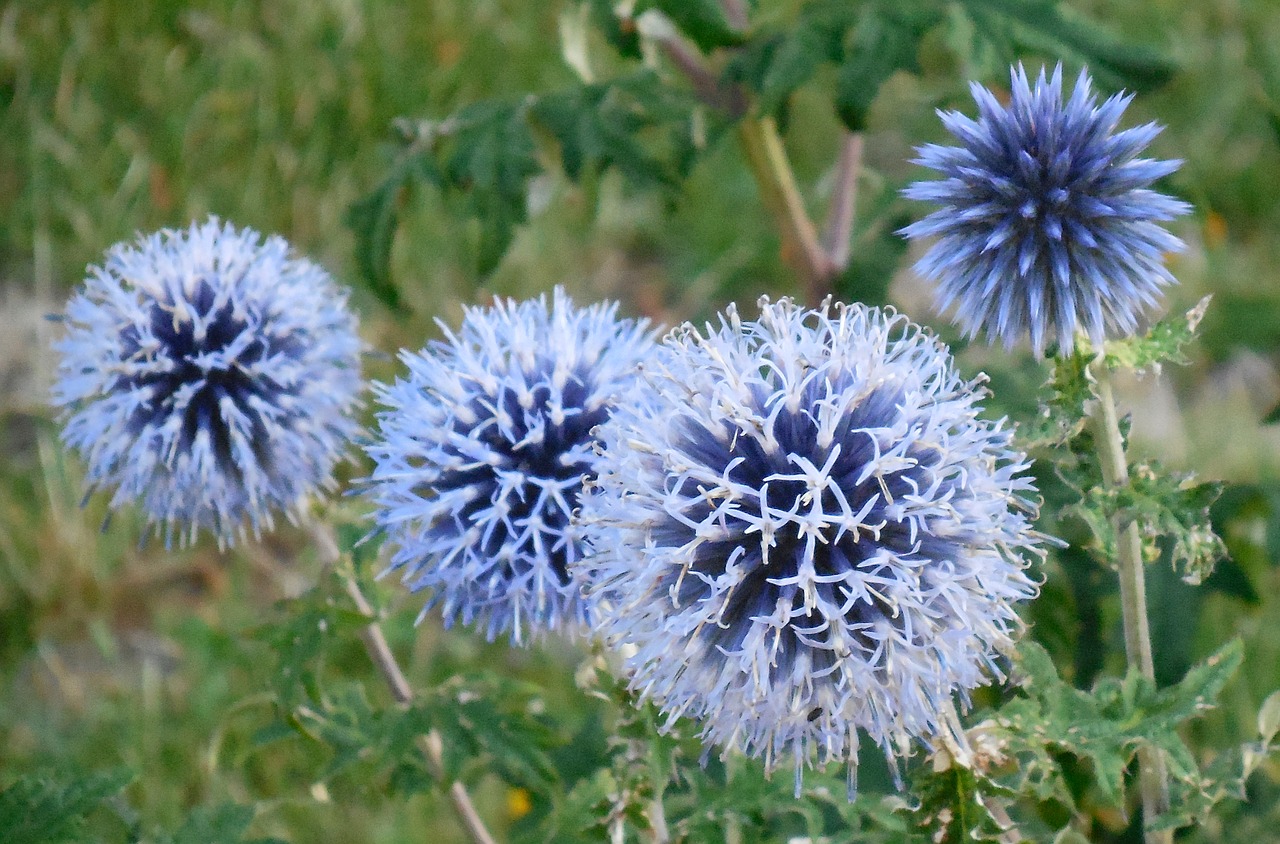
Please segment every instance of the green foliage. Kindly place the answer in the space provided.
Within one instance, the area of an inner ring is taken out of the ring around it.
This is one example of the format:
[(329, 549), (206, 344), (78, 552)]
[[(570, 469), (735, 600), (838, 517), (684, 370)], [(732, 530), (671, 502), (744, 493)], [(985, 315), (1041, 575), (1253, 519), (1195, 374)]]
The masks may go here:
[(1003, 811), (1003, 806), (1014, 792), (980, 776), (970, 767), (949, 761), (944, 753), (938, 755), (940, 763), (923, 769), (913, 783), (913, 794), (920, 800), (919, 807), (912, 807), (911, 813), (917, 826), (934, 842), (999, 842), (1007, 827), (993, 815), (993, 810)]
[(0, 825), (6, 844), (59, 844), (63, 842), (83, 840), (86, 817), (120, 792), (135, 776), (127, 770), (110, 770), (88, 774), (66, 780), (51, 776), (24, 775), (0, 791)]
[[(616, 168), (637, 188), (674, 192), (704, 145), (694, 124), (741, 117), (734, 103), (744, 88), (754, 94), (759, 111), (776, 114), (826, 63), (836, 67), (833, 107), (849, 130), (864, 131), (869, 111), (883, 84), (896, 72), (919, 72), (919, 48), (929, 33), (940, 27), (959, 27), (964, 33), (944, 39), (970, 53), (1001, 46), (1010, 57), (1028, 45), (1093, 66), (1103, 78), (1141, 90), (1166, 80), (1172, 68), (1156, 50), (1134, 50), (1086, 19), (1065, 13), (1051, 0), (968, 0), (957, 5), (934, 0), (912, 5), (883, 0), (810, 0), (784, 26), (740, 32), (730, 26), (718, 0), (645, 0), (626, 10), (591, 0), (587, 16), (625, 60), (640, 58), (636, 17), (660, 13), (701, 50), (732, 49), (718, 86), (730, 94), (718, 109), (698, 108), (691, 93), (648, 69), (628, 70), (606, 81), (589, 81), (552, 93), (530, 93), (517, 101), (505, 96), (473, 103), (444, 119), (399, 123), (406, 130), (384, 180), (348, 211), (347, 220), (357, 236), (356, 263), (372, 289), (388, 306), (397, 307), (401, 298), (390, 279), (391, 250), (404, 202), (416, 187), (431, 186), (458, 200), (457, 210), (472, 222), (476, 272), (483, 276), (496, 270), (520, 225), (528, 220), (528, 184), (555, 157), (564, 173), (575, 182)], [(542, 150), (536, 141), (538, 130), (547, 132), (556, 149)]]
[(1119, 38), (1103, 27), (1056, 0), (961, 0), (961, 5), (973, 22), (973, 32), (988, 40), (1008, 59), (1029, 50), (1088, 66), (1093, 76), (1112, 85), (1135, 91), (1148, 91), (1167, 83), (1177, 68), (1169, 56), (1159, 49)]
[(636, 185), (670, 189), (687, 170), (698, 142), (692, 133), (692, 100), (662, 84), (653, 72), (641, 70), (604, 83), (588, 83), (542, 95), (530, 95), (517, 102), (495, 100), (471, 104), (450, 117), (435, 121), (402, 122), (401, 146), (384, 181), (348, 212), (348, 223), (355, 229), (360, 270), (387, 304), (399, 302), (389, 275), (394, 236), (406, 195), (419, 186), (434, 186), (456, 201), (458, 212), (473, 224), (476, 271), (485, 276), (498, 266), (520, 225), (528, 219), (528, 182), (543, 170), (536, 131), (545, 132), (549, 140), (565, 174), (576, 182), (615, 168)]
[(171, 836), (163, 836), (157, 839), (157, 844), (253, 844), (286, 844), (277, 838), (244, 838), (255, 817), (254, 807), (234, 804), (222, 804), (214, 807), (196, 807), (177, 831)]
[(1124, 338), (1108, 342), (1105, 349), (1106, 365), (1114, 369), (1119, 368), (1140, 371), (1150, 369), (1158, 373), (1161, 364), (1167, 362), (1184, 365), (1189, 362), (1183, 349), (1195, 339), (1197, 330), (1209, 306), (1212, 296), (1205, 296), (1193, 308), (1182, 315), (1175, 315), (1159, 321), (1144, 335)]
[(743, 36), (731, 27), (725, 17), (722, 5), (718, 0), (642, 0), (636, 4), (632, 14), (637, 16), (648, 9), (656, 9), (664, 14), (702, 50), (707, 51), (719, 47), (735, 46), (743, 41)]
[(1144, 554), (1150, 562), (1160, 557), (1162, 546), (1169, 549), (1173, 566), (1189, 584), (1199, 584), (1212, 573), (1216, 562), (1226, 556), (1226, 546), (1210, 525), (1210, 507), (1222, 492), (1223, 484), (1216, 482), (1195, 483), (1191, 476), (1181, 476), (1163, 469), (1157, 463), (1144, 463), (1131, 466), (1129, 484), (1118, 489), (1094, 484), (1081, 489), (1082, 500), (1068, 511), (1087, 522), (1097, 541), (1104, 559), (1116, 560), (1117, 539), (1114, 528), (1114, 517), (1118, 516), (1123, 524), (1136, 523), (1144, 540)]
[(1064, 751), (1091, 764), (1096, 795), (1107, 805), (1119, 806), (1123, 798), (1123, 772), (1141, 744), (1164, 752), (1172, 778), (1189, 790), (1202, 791), (1206, 784), (1194, 756), (1178, 732), (1179, 726), (1212, 706), (1224, 686), (1240, 666), (1244, 654), (1240, 641), (1233, 640), (1204, 662), (1190, 670), (1180, 683), (1160, 690), (1134, 670), (1123, 679), (1105, 678), (1089, 693), (1062, 682), (1048, 652), (1034, 642), (1023, 643), (1018, 665), (1026, 677), (1021, 685), (1025, 696), (1011, 701), (996, 711), (996, 722), (1003, 735), (1002, 751), (1017, 765), (1010, 786), (1019, 793), (1029, 790), (1043, 800), (1056, 799), (1074, 808), (1077, 802), (1061, 760), (1053, 751)]

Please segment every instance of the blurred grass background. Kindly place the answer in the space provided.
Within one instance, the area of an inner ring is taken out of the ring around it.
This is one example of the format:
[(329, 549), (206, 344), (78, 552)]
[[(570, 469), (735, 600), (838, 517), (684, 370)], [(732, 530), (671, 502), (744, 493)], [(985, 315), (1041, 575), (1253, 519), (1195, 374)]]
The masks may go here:
[[(493, 277), (475, 278), (463, 227), (439, 196), (412, 196), (392, 259), (408, 309), (391, 315), (360, 285), (344, 213), (384, 175), (390, 122), (399, 115), (440, 117), (478, 99), (554, 89), (575, 78), (559, 53), (559, 15), (572, 4), (453, 0), (408, 4), (353, 0), (52, 0), (14, 1), (0, 9), (0, 464), (0, 787), (20, 772), (129, 766), (139, 773), (126, 795), (144, 824), (173, 828), (193, 805), (221, 800), (264, 801), (253, 831), (297, 841), (391, 842), (459, 840), (443, 803), (430, 796), (391, 801), (354, 775), (316, 786), (317, 750), (254, 743), (271, 662), (247, 633), (278, 613), (275, 601), (304, 592), (320, 570), (301, 535), (291, 529), (223, 556), (207, 544), (177, 553), (138, 543), (140, 521), (126, 511), (101, 532), (103, 500), (80, 509), (81, 466), (62, 453), (46, 398), (52, 363), (45, 313), (56, 312), (89, 263), (119, 239), (213, 214), (287, 238), (351, 286), (371, 346), (370, 376), (389, 377), (396, 347), (417, 347), (436, 332), (431, 318), (457, 319), (461, 304), (542, 291), (561, 282), (582, 299), (621, 298), (626, 310), (668, 321), (706, 317), (726, 301), (795, 290), (738, 148), (723, 142), (707, 152), (677, 199), (630, 192), (612, 175), (584, 189), (552, 175), (534, 182), (530, 221)], [(1197, 206), (1177, 230), (1192, 247), (1175, 261), (1169, 309), (1187, 309), (1208, 291), (1216, 295), (1191, 366), (1125, 385), (1138, 452), (1236, 485), (1220, 516), (1237, 557), (1233, 581), (1199, 592), (1154, 574), (1157, 636), (1168, 680), (1233, 634), (1246, 638), (1248, 661), (1219, 710), (1195, 726), (1197, 747), (1212, 749), (1251, 739), (1257, 704), (1280, 684), (1280, 433), (1262, 418), (1280, 403), (1280, 9), (1274, 0), (1096, 0), (1071, 4), (1128, 37), (1166, 47), (1182, 67), (1170, 86), (1134, 102), (1127, 121), (1155, 119), (1167, 125), (1153, 153), (1187, 162), (1169, 186)], [(599, 713), (572, 685), (579, 650), (555, 643), (523, 652), (413, 622), (419, 600), (386, 585), (392, 639), (420, 683), (479, 662), (543, 682), (554, 705), (584, 723)], [(943, 100), (967, 109), (957, 69), (942, 62), (922, 77), (892, 79), (872, 112), (860, 206), (878, 209), (877, 225), (909, 211), (892, 195), (911, 176), (911, 146), (943, 135), (931, 108)], [(820, 81), (794, 103), (788, 142), (802, 187), (819, 213), (829, 190), (838, 127)], [(1105, 576), (1051, 570), (1036, 635), (1067, 655), (1086, 625), (1068, 578)], [(892, 256), (870, 267), (863, 298), (888, 300), (946, 332), (917, 280)], [(1043, 371), (1024, 360), (1013, 366), (984, 346), (961, 353), (966, 370), (991, 369), (1005, 405), (1030, 407)], [(1208, 840), (1275, 840), (1277, 768), (1268, 769), (1257, 799)], [(526, 811), (520, 796), (485, 781), (478, 799), (499, 828)], [(1109, 670), (1122, 664), (1118, 615), (1103, 586), (1098, 627)], [(364, 673), (363, 654), (355, 643), (334, 658), (334, 671)], [(782, 16), (793, 2), (763, 5)], [(879, 234), (863, 226), (860, 245)]]

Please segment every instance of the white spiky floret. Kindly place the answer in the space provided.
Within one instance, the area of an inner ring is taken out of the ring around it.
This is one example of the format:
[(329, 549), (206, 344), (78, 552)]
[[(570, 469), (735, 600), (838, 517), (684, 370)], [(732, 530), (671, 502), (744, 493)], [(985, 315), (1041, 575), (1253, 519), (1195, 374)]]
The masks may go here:
[(702, 333), (687, 324), (668, 335), (635, 391), (599, 430), (603, 451), (597, 479), (584, 499), (581, 521), (591, 552), (577, 570), (592, 598), (609, 608), (599, 614), (598, 629), (607, 640), (634, 653), (625, 661), (633, 687), (675, 719), (688, 714), (700, 720), (706, 741), (764, 758), (767, 769), (792, 761), (798, 781), (805, 766), (841, 760), (855, 773), (860, 729), (893, 759), (908, 753), (912, 739), (962, 744), (954, 701), (999, 672), (998, 659), (1021, 628), (1013, 605), (1036, 592), (1025, 570), (1041, 539), (1030, 524), (1038, 506), (1024, 456), (1015, 450), (1003, 422), (981, 419), (982, 380), (960, 377), (944, 344), (891, 310), (827, 304), (815, 311), (762, 298), (760, 320), (744, 323), (733, 307)]
[(89, 489), (113, 489), (112, 510), (136, 500), (168, 543), (175, 535), (186, 544), (207, 528), (224, 544), (271, 527), (277, 509), (293, 518), (309, 495), (333, 485), (332, 470), (358, 428), (352, 417), (362, 386), (356, 318), (347, 308), (346, 294), (319, 265), (291, 255), (286, 241), (211, 219), (183, 230), (165, 230), (110, 248), (102, 265), (90, 267), (84, 286), (67, 304), (64, 337), (54, 345), (61, 356), (52, 401), (63, 410), (62, 440), (87, 459)]
[(441, 324), (444, 337), (417, 353), (401, 352), (408, 375), (374, 388), (382, 405), (377, 441), (366, 449), (377, 464), (365, 490), (376, 506), (375, 521), (395, 548), (388, 571), (402, 570), (405, 584), (431, 593), (422, 615), (438, 604), (447, 623), (481, 624), (490, 640), (508, 630), (514, 643), (524, 643), (528, 634), (560, 629), (572, 633), (584, 627), (589, 611), (567, 569), (581, 555), (580, 540), (570, 517), (577, 506), (584, 478), (593, 474), (596, 457), (593, 429), (609, 415), (617, 397), (634, 379), (638, 363), (655, 345), (646, 321), (618, 319), (616, 303), (579, 308), (557, 287), (549, 304), (545, 296), (521, 303), (500, 299), (488, 308), (468, 308), (458, 333)]

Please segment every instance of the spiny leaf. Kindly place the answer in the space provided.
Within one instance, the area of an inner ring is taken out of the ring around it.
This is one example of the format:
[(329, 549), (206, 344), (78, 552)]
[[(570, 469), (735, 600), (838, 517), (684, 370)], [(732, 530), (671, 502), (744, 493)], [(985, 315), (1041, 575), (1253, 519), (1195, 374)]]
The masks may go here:
[(1040, 411), (1034, 423), (1022, 426), (1019, 432), (1027, 448), (1057, 447), (1071, 444), (1083, 431), (1087, 422), (1087, 402), (1092, 398), (1091, 379), (1088, 372), (1089, 358), (1085, 349), (1076, 349), (1071, 356), (1053, 358), (1050, 378), (1046, 385), (1047, 395), (1041, 401)]
[(1210, 575), (1217, 561), (1227, 556), (1225, 543), (1211, 528), (1209, 508), (1222, 492), (1223, 484), (1217, 482), (1195, 483), (1191, 477), (1167, 472), (1156, 464), (1143, 463), (1130, 468), (1130, 484), (1123, 487), (1108, 487), (1102, 484), (1092, 485), (1082, 491), (1082, 500), (1068, 510), (1083, 519), (1094, 533), (1104, 559), (1115, 559), (1116, 540), (1113, 516), (1119, 516), (1123, 522), (1137, 524), (1144, 541), (1144, 555), (1150, 562), (1159, 558), (1162, 546), (1168, 548), (1173, 566), (1189, 584), (1197, 585)]
[(1136, 370), (1153, 369), (1158, 371), (1161, 363), (1168, 362), (1185, 365), (1188, 361), (1183, 350), (1195, 338), (1196, 330), (1207, 309), (1212, 297), (1206, 295), (1193, 308), (1182, 315), (1168, 317), (1155, 324), (1146, 334), (1108, 342), (1105, 348), (1107, 365), (1113, 369), (1124, 368)]
[(993, 815), (989, 803), (999, 795), (1009, 792), (979, 778), (971, 769), (959, 764), (952, 764), (939, 771), (929, 767), (923, 768), (913, 784), (913, 792), (920, 800), (920, 805), (913, 812), (918, 827), (929, 836), (929, 840), (937, 842), (1000, 842), (1005, 830)]
[(1133, 671), (1122, 680), (1104, 679), (1091, 693), (1076, 689), (1061, 681), (1046, 650), (1032, 642), (1023, 642), (1018, 663), (1025, 675), (1022, 687), (1026, 696), (1009, 702), (996, 713), (1003, 734), (1005, 752), (1018, 762), (1017, 792), (1029, 787), (1044, 800), (1052, 797), (1072, 803), (1061, 766), (1049, 748), (1064, 750), (1091, 762), (1100, 797), (1113, 806), (1122, 800), (1124, 771), (1140, 744), (1159, 748), (1166, 756), (1172, 776), (1189, 787), (1201, 788), (1203, 778), (1191, 753), (1176, 730), (1181, 724), (1212, 706), (1222, 688), (1240, 666), (1243, 652), (1241, 642), (1235, 639), (1203, 663), (1193, 668), (1177, 685), (1157, 690), (1152, 682)]
[(65, 779), (52, 776), (22, 776), (0, 792), (0, 830), (4, 831), (4, 844), (56, 844), (80, 838), (86, 816), (108, 799), (119, 793), (134, 777), (128, 770), (116, 769)]

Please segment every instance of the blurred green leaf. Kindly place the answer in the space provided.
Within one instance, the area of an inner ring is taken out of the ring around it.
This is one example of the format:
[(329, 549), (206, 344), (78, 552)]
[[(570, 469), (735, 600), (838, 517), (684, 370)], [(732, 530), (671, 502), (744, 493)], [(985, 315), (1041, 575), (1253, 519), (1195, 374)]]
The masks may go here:
[(624, 57), (635, 59), (641, 59), (640, 40), (633, 18), (629, 13), (624, 17), (619, 11), (615, 0), (588, 0), (592, 22), (604, 35), (608, 43)]
[(836, 91), (836, 110), (846, 126), (853, 131), (865, 130), (867, 115), (882, 84), (897, 70), (918, 72), (917, 54), (921, 40), (928, 31), (942, 20), (940, 10), (928, 4), (908, 4), (875, 2), (867, 5), (858, 19), (851, 43), (845, 53), (838, 72)]
[(1109, 84), (1135, 91), (1150, 91), (1167, 83), (1178, 67), (1172, 58), (1159, 49), (1120, 38), (1101, 25), (1076, 12), (1057, 0), (960, 0), (960, 4), (974, 22), (976, 34), (995, 43), (1006, 41), (1006, 52), (1025, 50), (1041, 51), (1056, 59), (1069, 59), (1088, 67), (1094, 77)]
[(742, 42), (743, 36), (731, 27), (725, 17), (719, 0), (640, 0), (633, 13), (637, 16), (648, 9), (656, 9), (664, 14), (704, 52), (720, 47), (734, 46)]
[(559, 145), (563, 169), (572, 180), (580, 180), (586, 172), (599, 172), (614, 166), (635, 184), (674, 187), (679, 173), (673, 155), (651, 151), (641, 140), (641, 133), (648, 129), (677, 122), (687, 117), (691, 106), (666, 89), (652, 72), (644, 71), (608, 83), (584, 85), (538, 98), (531, 108), (532, 117), (552, 133)]
[(122, 790), (135, 776), (125, 769), (115, 769), (64, 779), (51, 775), (28, 775), (20, 777), (0, 792), (0, 828), (4, 833), (4, 844), (54, 844), (81, 839), (86, 816)]
[(391, 278), (390, 266), (393, 243), (405, 197), (417, 184), (439, 184), (439, 176), (429, 158), (418, 148), (411, 146), (398, 155), (382, 183), (367, 196), (349, 207), (345, 222), (356, 234), (355, 258), (358, 268), (375, 296), (392, 310), (398, 310), (402, 304), (400, 292)]
[(1276, 734), (1280, 729), (1280, 690), (1270, 694), (1264, 701), (1259, 710), (1257, 721), (1258, 725), (1258, 732), (1264, 745), (1269, 745)]
[(255, 807), (235, 804), (225, 804), (212, 807), (195, 807), (181, 826), (172, 836), (159, 839), (161, 844), (284, 844), (280, 839), (270, 838), (245, 839), (244, 835), (255, 818)]

